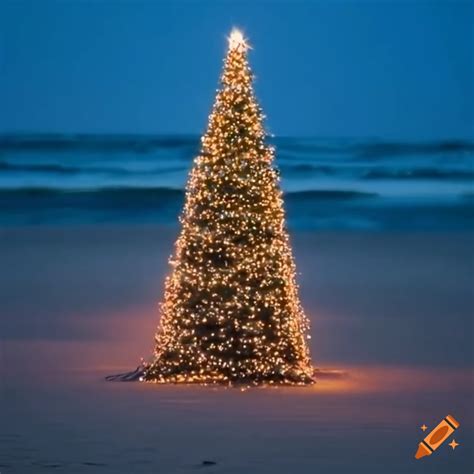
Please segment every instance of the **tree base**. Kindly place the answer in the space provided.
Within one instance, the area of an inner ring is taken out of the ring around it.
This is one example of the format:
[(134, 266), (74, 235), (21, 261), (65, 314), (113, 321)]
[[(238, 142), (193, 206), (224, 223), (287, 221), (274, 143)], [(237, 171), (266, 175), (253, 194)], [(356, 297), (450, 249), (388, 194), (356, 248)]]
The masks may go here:
[(109, 381), (131, 382), (136, 381), (160, 384), (174, 384), (214, 386), (248, 387), (255, 386), (307, 386), (316, 383), (316, 374), (324, 374), (320, 369), (314, 369), (311, 375), (303, 373), (283, 374), (274, 374), (266, 376), (240, 377), (235, 377), (231, 379), (217, 374), (213, 375), (189, 374), (182, 373), (171, 375), (164, 375), (151, 372), (149, 366), (142, 365), (138, 367), (133, 371), (121, 374), (107, 376), (105, 379)]

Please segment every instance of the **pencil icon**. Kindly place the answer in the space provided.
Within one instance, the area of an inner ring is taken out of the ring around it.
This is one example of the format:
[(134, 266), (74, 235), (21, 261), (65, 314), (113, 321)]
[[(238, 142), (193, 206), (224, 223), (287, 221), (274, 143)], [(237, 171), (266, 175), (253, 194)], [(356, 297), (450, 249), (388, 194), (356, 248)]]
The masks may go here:
[(429, 456), (461, 425), (450, 415), (448, 415), (420, 442), (414, 458), (419, 459), (425, 456)]

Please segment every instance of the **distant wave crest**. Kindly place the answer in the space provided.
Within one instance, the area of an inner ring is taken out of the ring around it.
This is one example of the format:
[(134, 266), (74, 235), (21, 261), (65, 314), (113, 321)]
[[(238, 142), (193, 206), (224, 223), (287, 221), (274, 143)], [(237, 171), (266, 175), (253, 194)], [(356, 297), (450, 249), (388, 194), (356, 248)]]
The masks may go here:
[[(75, 149), (79, 150), (118, 151), (130, 150), (136, 152), (146, 152), (159, 148), (171, 149), (184, 148), (198, 151), (200, 143), (199, 135), (144, 135), (124, 134), (120, 135), (62, 134), (0, 134), (0, 151), (4, 150), (57, 151)], [(357, 157), (372, 158), (391, 155), (422, 154), (437, 154), (447, 152), (461, 152), (474, 153), (474, 143), (466, 140), (447, 140), (428, 142), (393, 142), (378, 140), (365, 140), (306, 138), (275, 137), (270, 139), (281, 151), (303, 151), (318, 154), (333, 154), (348, 153)]]
[(182, 166), (151, 167), (143, 170), (133, 169), (118, 165), (112, 166), (92, 166), (85, 163), (81, 165), (70, 165), (55, 163), (14, 163), (7, 161), (0, 161), (0, 172), (3, 171), (42, 173), (65, 174), (70, 175), (84, 173), (104, 173), (116, 175), (128, 175), (148, 173), (162, 173), (178, 171), (183, 171), (186, 169)]
[[(145, 187), (109, 186), (111, 187), (69, 189), (54, 187), (33, 187), (9, 188), (0, 189), (0, 194), (4, 196), (22, 196), (59, 195), (76, 195), (93, 194), (97, 196), (105, 195), (116, 196), (133, 196), (171, 198), (181, 198), (184, 194), (184, 190), (176, 188), (164, 187)], [(284, 195), (293, 200), (330, 200), (366, 198), (378, 197), (376, 193), (372, 193), (349, 190), (300, 190), (286, 192)]]
[(190, 135), (163, 135), (163, 136), (123, 134), (124, 135), (102, 135), (80, 134), (67, 135), (65, 134), (4, 134), (0, 136), (0, 150), (24, 150), (37, 151), (86, 150), (109, 151), (123, 151), (130, 150), (136, 152), (146, 152), (156, 148), (175, 148), (190, 147), (195, 148), (199, 141), (196, 136)]
[(373, 169), (369, 170), (363, 174), (363, 179), (370, 179), (379, 180), (377, 179), (404, 180), (434, 179), (451, 180), (470, 180), (474, 178), (474, 170), (467, 170), (431, 168), (412, 168), (410, 169)]

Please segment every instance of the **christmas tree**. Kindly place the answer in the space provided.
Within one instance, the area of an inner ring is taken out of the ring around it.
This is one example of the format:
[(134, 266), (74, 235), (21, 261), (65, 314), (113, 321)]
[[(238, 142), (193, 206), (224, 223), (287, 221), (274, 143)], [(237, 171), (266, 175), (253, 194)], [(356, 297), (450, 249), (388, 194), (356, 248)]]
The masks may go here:
[(166, 383), (282, 384), (311, 384), (313, 373), (307, 345), (308, 322), (299, 303), (293, 259), (285, 226), (283, 203), (278, 174), (272, 163), (275, 150), (265, 142), (262, 113), (256, 101), (252, 86), (253, 77), (247, 60), (248, 44), (240, 32), (235, 29), (231, 34), (221, 82), (200, 151), (189, 177), (184, 208), (181, 218), (182, 230), (176, 243), (175, 256), (171, 261), (172, 271), (166, 280), (164, 300), (161, 306), (161, 320), (156, 336), (155, 360), (146, 367), (142, 379), (149, 382)]

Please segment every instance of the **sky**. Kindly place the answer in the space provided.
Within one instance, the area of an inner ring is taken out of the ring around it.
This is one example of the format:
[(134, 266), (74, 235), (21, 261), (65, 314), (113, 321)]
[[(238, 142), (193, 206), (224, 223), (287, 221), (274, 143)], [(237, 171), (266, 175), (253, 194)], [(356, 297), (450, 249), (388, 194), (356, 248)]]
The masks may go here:
[(275, 135), (423, 140), (474, 139), (474, 2), (458, 0), (413, 0), (345, 1), (341, 0), (273, 1), (148, 1), (0, 0), (0, 133), (21, 132), (88, 133), (163, 133), (198, 134), (204, 131), (213, 101), (227, 44), (226, 37), (234, 25), (242, 28), (252, 47), (250, 61), (256, 76), (257, 95), (267, 117), (267, 130)]

